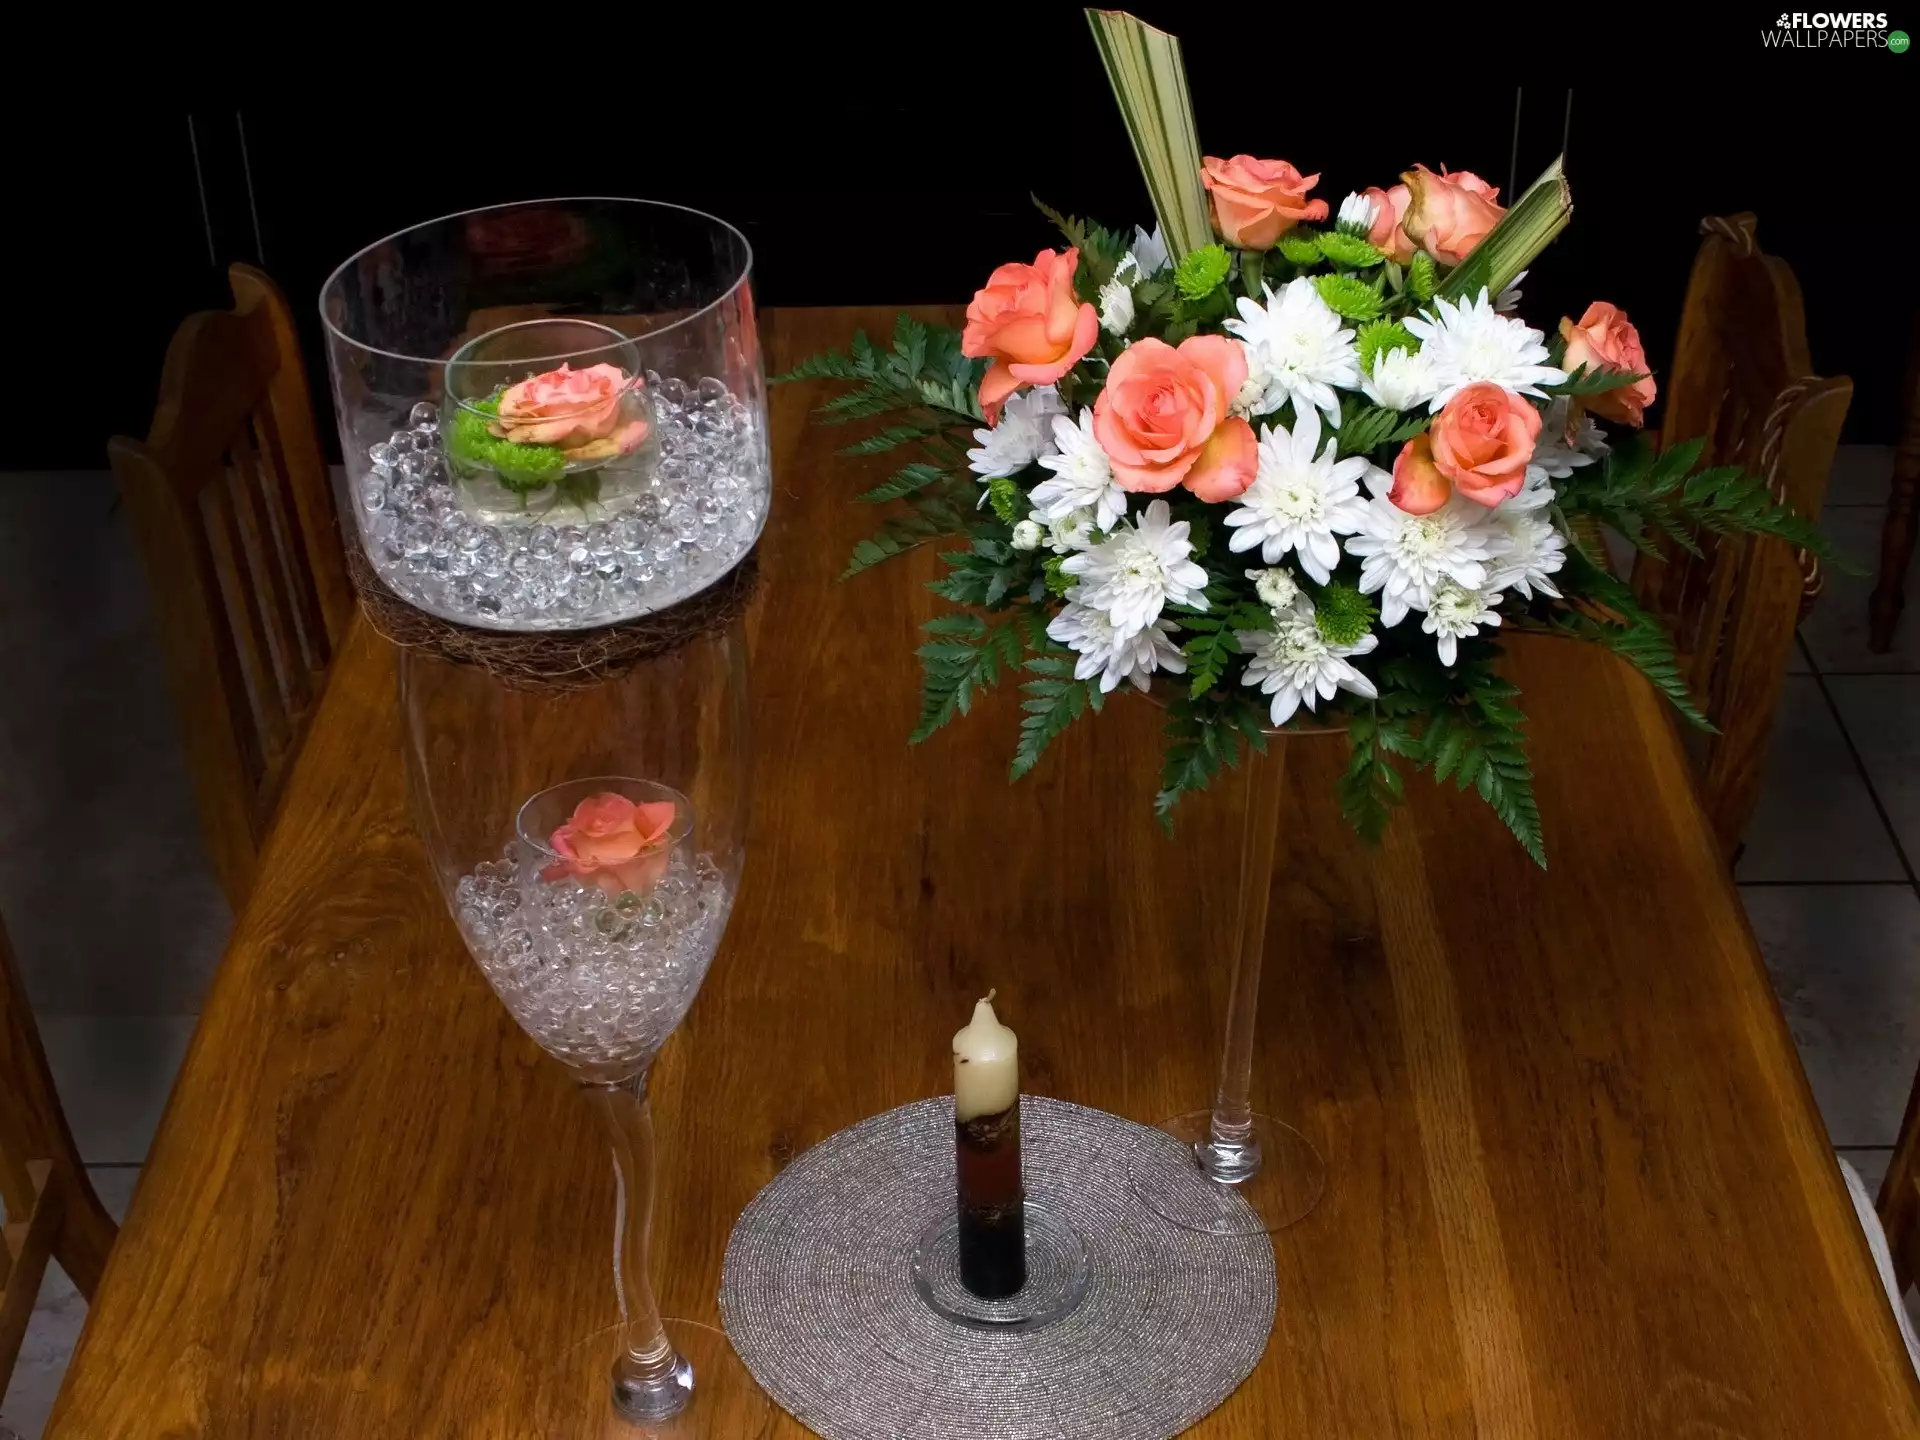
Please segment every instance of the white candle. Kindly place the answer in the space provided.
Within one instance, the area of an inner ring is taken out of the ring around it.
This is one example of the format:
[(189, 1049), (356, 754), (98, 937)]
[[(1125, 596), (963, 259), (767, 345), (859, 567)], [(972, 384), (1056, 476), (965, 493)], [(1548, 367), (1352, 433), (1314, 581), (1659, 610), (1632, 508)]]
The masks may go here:
[(1016, 1104), (1019, 1094), (1017, 1033), (1000, 1022), (991, 1004), (994, 992), (977, 1002), (971, 1022), (953, 1037), (955, 1118), (960, 1124), (984, 1115), (1000, 1114)]

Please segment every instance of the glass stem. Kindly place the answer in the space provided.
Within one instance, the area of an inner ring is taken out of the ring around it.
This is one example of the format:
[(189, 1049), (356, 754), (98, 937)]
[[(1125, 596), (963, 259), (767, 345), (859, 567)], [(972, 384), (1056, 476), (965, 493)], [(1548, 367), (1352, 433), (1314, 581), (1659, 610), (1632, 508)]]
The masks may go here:
[(1240, 1184), (1258, 1173), (1262, 1159), (1252, 1120), (1251, 1091), (1253, 1051), (1278, 827), (1285, 787), (1287, 737), (1270, 736), (1267, 754), (1250, 753), (1247, 758), (1240, 875), (1234, 934), (1235, 960), (1220, 1067), (1212, 1107), (1209, 1139), (1194, 1146), (1199, 1163), (1213, 1179), (1226, 1184)]
[(649, 1279), (649, 1246), (654, 1196), (655, 1138), (647, 1090), (647, 1071), (623, 1082), (583, 1084), (583, 1091), (601, 1115), (611, 1142), (617, 1182), (614, 1277), (622, 1317), (623, 1345), (612, 1370), (614, 1407), (630, 1420), (659, 1421), (681, 1412), (690, 1400), (692, 1376), (688, 1363), (678, 1354), (665, 1331)]

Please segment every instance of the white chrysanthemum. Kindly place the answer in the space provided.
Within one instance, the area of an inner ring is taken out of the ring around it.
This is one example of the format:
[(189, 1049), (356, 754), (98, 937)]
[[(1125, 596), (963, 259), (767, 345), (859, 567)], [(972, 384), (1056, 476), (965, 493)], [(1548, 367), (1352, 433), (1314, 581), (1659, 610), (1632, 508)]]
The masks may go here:
[(1129, 253), (1135, 260), (1142, 276), (1150, 276), (1167, 267), (1171, 262), (1170, 253), (1158, 226), (1150, 233), (1143, 227), (1136, 226), (1134, 242)]
[(1494, 300), (1494, 309), (1503, 314), (1513, 314), (1518, 308), (1524, 293), (1519, 289), (1520, 282), (1525, 279), (1528, 271), (1523, 269), (1513, 277)]
[(1530, 482), (1535, 476), (1568, 479), (1576, 468), (1592, 464), (1597, 456), (1584, 450), (1567, 439), (1569, 401), (1565, 396), (1554, 399), (1542, 415), (1542, 425), (1527, 471)]
[[(1119, 271), (1100, 289), (1098, 315), (1100, 327), (1111, 335), (1122, 336), (1132, 327), (1135, 316), (1135, 305), (1131, 287), (1123, 271)], [(1122, 267), (1132, 260), (1130, 255)]]
[(1284, 566), (1244, 571), (1246, 577), (1254, 583), (1256, 596), (1274, 612), (1292, 611), (1297, 606), (1304, 606), (1305, 613), (1312, 614), (1312, 603), (1300, 588), (1290, 568)]
[(1596, 458), (1602, 458), (1610, 453), (1610, 445), (1605, 435), (1590, 414), (1583, 413), (1573, 436), (1572, 445), (1577, 452)]
[(1443, 583), (1435, 590), (1421, 627), (1424, 632), (1436, 636), (1436, 654), (1443, 665), (1452, 666), (1457, 662), (1457, 640), (1473, 636), (1480, 626), (1498, 626), (1501, 618), (1492, 607), (1502, 598), (1496, 590), (1468, 589), (1450, 581)]
[(1050, 449), (1050, 420), (1066, 411), (1055, 386), (1047, 385), (1008, 396), (998, 424), (991, 429), (977, 429), (972, 433), (979, 446), (966, 452), (970, 468), (984, 479), (1012, 476)]
[(1466, 589), (1480, 589), (1488, 583), (1488, 569), (1507, 540), (1492, 522), (1492, 511), (1457, 496), (1431, 514), (1416, 516), (1401, 510), (1387, 498), (1392, 477), (1382, 475), (1368, 482), (1375, 495), (1365, 506), (1359, 533), (1345, 541), (1347, 552), (1363, 560), (1359, 589), (1364, 593), (1381, 595), (1381, 622), (1388, 627), (1397, 624), (1409, 610), (1426, 610), (1438, 586), (1449, 580)]
[(1042, 542), (1045, 532), (1040, 524), (1031, 519), (1018, 521), (1012, 528), (1010, 544), (1015, 551), (1027, 552), (1037, 550)]
[(1273, 630), (1236, 632), (1240, 648), (1250, 656), (1242, 674), (1242, 684), (1256, 686), (1271, 697), (1270, 718), (1275, 727), (1285, 724), (1303, 702), (1311, 712), (1342, 689), (1369, 699), (1377, 697), (1375, 685), (1346, 658), (1369, 653), (1378, 645), (1378, 636), (1370, 632), (1352, 647), (1329, 644), (1311, 616), (1295, 614), (1279, 618)]
[(1377, 353), (1372, 373), (1363, 378), (1361, 388), (1374, 403), (1384, 408), (1399, 411), (1418, 409), (1430, 402), (1438, 387), (1433, 365), (1423, 352), (1398, 347)]
[(1241, 339), (1233, 342), (1239, 350), (1246, 369), (1246, 377), (1239, 390), (1229, 404), (1229, 413), (1240, 418), (1251, 418), (1265, 408), (1265, 400), (1270, 375), (1260, 350)]
[(1540, 386), (1565, 381), (1566, 373), (1545, 363), (1549, 353), (1542, 332), (1495, 312), (1484, 286), (1475, 299), (1455, 303), (1441, 298), (1434, 301), (1435, 316), (1411, 316), (1402, 323), (1423, 342), (1422, 351), (1433, 368), (1439, 388), (1429, 406), (1436, 413), (1456, 392), (1473, 383), (1490, 382), (1520, 394), (1541, 397)]
[(1369, 233), (1378, 215), (1377, 204), (1363, 194), (1350, 192), (1341, 202), (1336, 215), (1336, 224), (1338, 228), (1363, 237)]
[(1170, 602), (1205, 609), (1206, 570), (1192, 561), (1188, 523), (1171, 521), (1170, 506), (1163, 500), (1154, 500), (1135, 522), (1123, 525), (1088, 550), (1068, 557), (1061, 568), (1081, 580), (1074, 593), (1081, 602), (1104, 612), (1118, 635), (1131, 638), (1157, 622), (1166, 603)]
[(1172, 622), (1164, 619), (1131, 636), (1118, 633), (1104, 611), (1071, 599), (1046, 627), (1049, 637), (1077, 652), (1074, 677), (1083, 680), (1098, 676), (1101, 692), (1110, 693), (1126, 680), (1143, 692), (1149, 689), (1149, 676), (1158, 669), (1177, 674), (1186, 672), (1185, 656), (1171, 638)]
[(1320, 416), (1312, 407), (1299, 407), (1292, 432), (1281, 426), (1262, 427), (1256, 477), (1225, 522), (1234, 531), (1229, 548), (1237, 553), (1258, 548), (1267, 565), (1277, 564), (1290, 550), (1296, 554), (1302, 569), (1317, 582), (1327, 584), (1342, 555), (1336, 535), (1350, 535), (1360, 528), (1366, 505), (1359, 492), (1359, 481), (1371, 467), (1363, 456), (1337, 460), (1337, 441), (1330, 436), (1322, 449)]
[(1034, 487), (1031, 498), (1035, 510), (1049, 521), (1061, 519), (1077, 509), (1093, 509), (1099, 528), (1109, 529), (1126, 513), (1126, 493), (1113, 479), (1109, 459), (1094, 436), (1092, 407), (1082, 409), (1077, 422), (1065, 416), (1055, 416), (1050, 424), (1055, 453), (1039, 455), (1039, 464), (1054, 476)]
[(1314, 407), (1326, 413), (1331, 424), (1337, 426), (1341, 409), (1337, 389), (1358, 389), (1361, 381), (1353, 332), (1343, 327), (1339, 317), (1326, 304), (1308, 278), (1294, 278), (1277, 295), (1267, 286), (1264, 306), (1245, 296), (1237, 302), (1239, 318), (1226, 320), (1224, 327), (1258, 351), (1266, 376), (1266, 389), (1257, 413), (1269, 413), (1292, 399), (1296, 414)]
[(1493, 520), (1504, 534), (1507, 542), (1492, 564), (1486, 588), (1494, 590), (1514, 589), (1530, 600), (1536, 592), (1556, 598), (1561, 594), (1550, 578), (1565, 566), (1566, 538), (1539, 508), (1516, 508), (1517, 495), (1493, 511)]
[(1092, 509), (1079, 509), (1047, 524), (1046, 544), (1053, 553), (1063, 555), (1087, 550), (1097, 541), (1098, 533)]

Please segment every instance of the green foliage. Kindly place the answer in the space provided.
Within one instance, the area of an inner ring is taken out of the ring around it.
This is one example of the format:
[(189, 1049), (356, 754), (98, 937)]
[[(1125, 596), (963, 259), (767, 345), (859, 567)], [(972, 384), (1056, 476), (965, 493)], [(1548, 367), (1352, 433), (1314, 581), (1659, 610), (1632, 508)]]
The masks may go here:
[(1258, 752), (1265, 753), (1264, 713), (1257, 703), (1242, 693), (1221, 694), (1217, 692), (1198, 698), (1176, 693), (1168, 698), (1161, 788), (1155, 799), (1156, 816), (1170, 831), (1173, 811), (1185, 795), (1206, 787), (1225, 766), (1238, 765), (1242, 742)]
[(1349, 714), (1351, 754), (1348, 766), (1336, 786), (1342, 816), (1368, 843), (1378, 843), (1394, 807), (1404, 799), (1404, 780), (1386, 757), (1392, 747), (1385, 742), (1385, 732), (1404, 733), (1396, 720), (1381, 717), (1372, 706)]
[(1452, 300), (1472, 299), (1483, 289), (1496, 296), (1527, 268), (1568, 223), (1572, 207), (1570, 190), (1562, 173), (1561, 161), (1557, 157), (1460, 264), (1450, 271), (1435, 293)]
[(1046, 559), (1043, 566), (1044, 583), (1047, 593), (1059, 597), (1064, 597), (1078, 582), (1077, 577), (1066, 572), (1064, 566), (1067, 557), (1062, 555), (1053, 555)]
[(1361, 373), (1371, 376), (1378, 355), (1396, 349), (1405, 350), (1410, 354), (1419, 351), (1420, 343), (1415, 336), (1397, 321), (1381, 319), (1362, 325), (1356, 332), (1357, 356)]
[(862, 493), (856, 497), (860, 502), (874, 504), (900, 499), (917, 492), (928, 486), (950, 478), (947, 472), (937, 466), (916, 461), (905, 466), (882, 484)]
[(911, 498), (909, 514), (888, 518), (874, 535), (857, 543), (840, 578), (846, 578), (937, 538), (963, 530), (966, 524), (964, 514), (946, 496), (921, 494)]
[(1336, 581), (1321, 588), (1315, 599), (1315, 621), (1320, 634), (1331, 645), (1349, 647), (1357, 644), (1371, 629), (1379, 613), (1377, 606), (1357, 589), (1342, 582)]
[[(808, 358), (789, 372), (774, 377), (773, 384), (820, 378), (854, 383), (858, 388), (828, 400), (815, 411), (822, 423), (839, 424), (895, 412), (935, 412), (914, 422), (922, 428), (905, 436), (908, 440), (958, 420), (982, 420), (976, 397), (985, 362), (960, 354), (960, 333), (950, 327), (928, 325), (903, 314), (897, 317), (891, 349), (881, 350), (862, 332), (857, 332), (847, 352), (826, 352)], [(871, 453), (890, 447), (884, 444), (847, 453)]]
[(1111, 279), (1129, 247), (1129, 237), (1123, 233), (1108, 230), (1092, 222), (1065, 215), (1034, 196), (1030, 196), (1034, 204), (1079, 253), (1079, 265), (1076, 271), (1076, 290), (1081, 300), (1096, 300), (1100, 289)]
[(1231, 268), (1231, 259), (1224, 245), (1213, 243), (1192, 251), (1179, 261), (1174, 273), (1174, 283), (1180, 294), (1190, 301), (1203, 300), (1224, 285)]
[(1022, 702), (1023, 717), (1015, 752), (1009, 771), (1010, 780), (1018, 780), (1033, 769), (1044, 751), (1069, 725), (1090, 707), (1097, 711), (1105, 701), (1096, 681), (1083, 681), (1073, 678), (1074, 660), (1071, 653), (1056, 649), (1027, 659), (1024, 667), (1038, 678), (1022, 683), (1021, 690), (1028, 698)]
[(922, 627), (931, 639), (917, 650), (923, 666), (923, 703), (919, 720), (909, 742), (919, 744), (956, 715), (969, 713), (975, 694), (996, 682), (1002, 670), (1018, 664), (1022, 649), (1020, 629), (1013, 623), (991, 626), (979, 616), (965, 613), (938, 617)]
[(1178, 623), (1191, 634), (1181, 647), (1188, 660), (1188, 689), (1191, 698), (1198, 699), (1216, 686), (1239, 651), (1236, 632), (1271, 628), (1272, 619), (1265, 606), (1242, 602), (1214, 612), (1198, 612), (1185, 607), (1176, 607)]
[(1313, 284), (1326, 304), (1340, 317), (1355, 321), (1369, 321), (1379, 318), (1385, 305), (1381, 290), (1355, 276), (1344, 274), (1325, 274), (1313, 277)]
[(1345, 456), (1370, 454), (1386, 441), (1403, 420), (1401, 413), (1350, 399), (1355, 406), (1351, 413), (1344, 415), (1337, 435), (1339, 455)]
[(1641, 671), (1691, 724), (1705, 731), (1716, 729), (1696, 703), (1680, 671), (1672, 642), (1659, 620), (1640, 605), (1631, 587), (1577, 547), (1568, 547), (1565, 578), (1569, 592), (1588, 597), (1619, 618), (1614, 620), (1573, 608), (1556, 609), (1548, 623), (1553, 630), (1608, 647)]
[(1382, 263), (1386, 255), (1363, 238), (1336, 230), (1321, 235), (1317, 246), (1325, 257), (1338, 265), (1353, 268), (1368, 268)]
[(1438, 283), (1437, 268), (1431, 256), (1421, 250), (1412, 257), (1407, 269), (1407, 289), (1417, 302), (1424, 303), (1432, 299), (1437, 291)]
[(1322, 233), (1308, 226), (1296, 226), (1283, 234), (1279, 241), (1279, 249), (1286, 260), (1298, 266), (1310, 266), (1320, 263), (1323, 258), (1321, 247)]
[(1566, 381), (1553, 385), (1541, 387), (1544, 393), (1553, 396), (1583, 396), (1601, 393), (1629, 386), (1647, 377), (1642, 373), (1582, 365), (1570, 373)]
[(1031, 553), (1017, 551), (987, 527), (980, 527), (969, 550), (943, 553), (941, 559), (949, 568), (949, 574), (929, 583), (929, 589), (954, 603), (996, 609), (1029, 591), (1036, 568), (1036, 557)]
[(1639, 436), (1619, 442), (1602, 463), (1580, 469), (1556, 487), (1560, 502), (1568, 513), (1593, 515), (1649, 549), (1645, 531), (1650, 527), (1682, 547), (1698, 552), (1690, 531), (1699, 529), (1721, 534), (1746, 533), (1772, 536), (1837, 564), (1841, 563), (1818, 528), (1774, 500), (1763, 479), (1735, 467), (1716, 467), (1694, 472), (1705, 443), (1701, 438), (1674, 444), (1656, 455)]
[(1026, 509), (1023, 493), (1011, 479), (1006, 477), (995, 477), (988, 481), (987, 492), (989, 505), (995, 516), (1005, 524), (1012, 525), (1025, 517)]
[(489, 429), (489, 418), (498, 412), (499, 397), (495, 395), (469, 406), (458, 406), (446, 449), (455, 471), (464, 475), (481, 470), (491, 471), (509, 488), (523, 495), (554, 483), (564, 475), (567, 461), (557, 446), (520, 444), (494, 436)]

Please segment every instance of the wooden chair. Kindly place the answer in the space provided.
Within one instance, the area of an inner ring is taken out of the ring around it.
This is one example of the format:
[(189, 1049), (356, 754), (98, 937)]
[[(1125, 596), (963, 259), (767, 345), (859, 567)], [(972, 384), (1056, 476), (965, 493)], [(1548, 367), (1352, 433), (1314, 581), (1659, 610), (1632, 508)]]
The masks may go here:
[(4, 1201), (7, 1216), (0, 1248), (0, 1393), (13, 1369), (48, 1259), (56, 1259), (83, 1295), (91, 1300), (118, 1230), (90, 1184), (57, 1099), (35, 1024), (18, 980), (4, 923), (0, 921), (0, 1199)]
[[(1821, 378), (1812, 373), (1800, 287), (1784, 261), (1759, 251), (1751, 213), (1703, 220), (1703, 242), (1692, 270), (1670, 374), (1665, 384), (1661, 446), (1705, 436), (1704, 465), (1740, 465), (1766, 478), (1775, 496), (1809, 519), (1818, 519), (1852, 387), (1848, 378)], [(1724, 851), (1731, 859), (1757, 803), (1771, 732), (1797, 623), (1820, 589), (1818, 562), (1777, 540), (1700, 535), (1703, 558), (1671, 546), (1662, 558), (1640, 557), (1632, 578), (1637, 594), (1672, 630), (1689, 685), (1719, 732), (1705, 739), (1698, 777), (1702, 801)]]
[(1902, 1291), (1920, 1280), (1920, 1077), (1916, 1077), (1894, 1152), (1877, 1197), (1876, 1208), (1891, 1252), (1896, 1280)]
[(1920, 304), (1915, 304), (1903, 392), (1903, 415), (1882, 534), (1881, 563), (1877, 584), (1870, 601), (1870, 649), (1879, 654), (1889, 650), (1905, 601), (1905, 579), (1920, 530)]
[(237, 908), (250, 888), (257, 852), (350, 614), (352, 604), (326, 467), (321, 453), (294, 324), (285, 299), (266, 275), (239, 264), (229, 270), (235, 310), (194, 314), (177, 331), (166, 357), (152, 430), (145, 442), (116, 436), (108, 450), (149, 575), (205, 833), (219, 880)]

